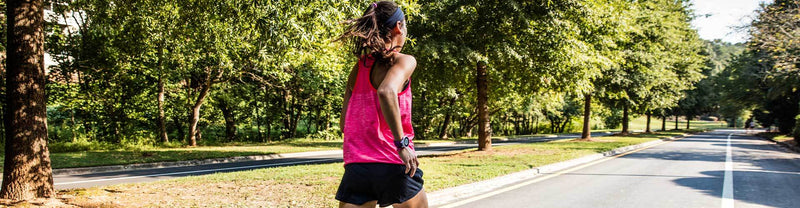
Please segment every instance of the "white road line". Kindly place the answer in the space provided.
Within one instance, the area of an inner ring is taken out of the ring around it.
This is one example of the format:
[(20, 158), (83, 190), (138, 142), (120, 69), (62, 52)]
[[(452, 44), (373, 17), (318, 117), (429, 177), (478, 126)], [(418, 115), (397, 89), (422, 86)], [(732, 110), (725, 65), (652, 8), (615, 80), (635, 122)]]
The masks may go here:
[(734, 208), (733, 183), (733, 175), (732, 171), (733, 167), (732, 161), (731, 140), (731, 134), (729, 134), (727, 139), (726, 158), (725, 166), (724, 181), (722, 195), (722, 199), (721, 208)]
[(122, 180), (140, 178), (149, 177), (164, 176), (186, 174), (212, 172), (230, 170), (234, 170), (256, 168), (267, 167), (285, 165), (289, 165), (305, 163), (320, 162), (325, 161), (342, 160), (340, 159), (318, 159), (314, 160), (291, 162), (279, 163), (269, 164), (255, 165), (225, 168), (211, 169), (202, 170), (188, 171), (177, 172), (156, 174), (137, 176), (110, 178), (90, 180), (56, 183), (53, 185), (63, 185), (85, 183), (105, 181)]

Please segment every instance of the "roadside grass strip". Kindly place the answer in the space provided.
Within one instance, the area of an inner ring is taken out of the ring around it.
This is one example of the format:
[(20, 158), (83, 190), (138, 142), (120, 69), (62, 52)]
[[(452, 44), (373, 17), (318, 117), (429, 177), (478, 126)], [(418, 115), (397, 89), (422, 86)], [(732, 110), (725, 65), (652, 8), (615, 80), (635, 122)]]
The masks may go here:
[[(305, 139), (293, 139), (293, 140), (265, 143), (230, 143), (219, 146), (181, 147), (176, 148), (158, 147), (143, 147), (131, 149), (79, 151), (73, 152), (50, 152), (52, 168), (57, 169), (67, 168), (90, 167), (114, 165), (123, 165), (143, 163), (180, 161), (235, 157), (244, 156), (266, 155), (329, 150), (340, 150), (342, 146), (342, 140), (335, 140), (325, 141)], [(452, 142), (452, 140), (423, 140), (415, 142), (418, 144)], [(0, 160), (4, 159), (0, 154)]]
[[(344, 170), (341, 163), (302, 165), (259, 169), (244, 171), (195, 176), (145, 183), (124, 184), (84, 189), (65, 190), (59, 192), (59, 198), (65, 203), (83, 207), (279, 207), (336, 207), (339, 203), (333, 198)], [(653, 134), (638, 134), (624, 137), (614, 136), (595, 138), (596, 141), (563, 140), (550, 142), (523, 144), (494, 147), (492, 152), (478, 152), (473, 149), (420, 158), (421, 167), (425, 174), (425, 189), (429, 192), (493, 178), (545, 165), (569, 160), (618, 148), (682, 134), (682, 132), (664, 132)]]
[(81, 152), (53, 153), (51, 155), (52, 164), (53, 168), (92, 167), (94, 166), (117, 165), (143, 163), (176, 161), (243, 156), (264, 155), (288, 153), (312, 151), (331, 150), (341, 149), (342, 141), (307, 141), (299, 140), (301, 141), (277, 142), (265, 145), (216, 146), (172, 148), (149, 148), (138, 150), (85, 151)]
[[(53, 169), (88, 167), (160, 162), (166, 162), (223, 158), (246, 156), (265, 155), (328, 150), (341, 150), (342, 140), (317, 140), (301, 138), (263, 143), (245, 143), (239, 142), (212, 144), (208, 146), (192, 147), (165, 147), (143, 146), (130, 146), (120, 147), (97, 144), (83, 144), (77, 143), (73, 145), (88, 145), (92, 147), (67, 147), (74, 144), (57, 144), (58, 148), (51, 149), (51, 164)], [(460, 141), (477, 141), (477, 137), (464, 137), (447, 140), (416, 140), (415, 144), (430, 144)], [(495, 136), (491, 138), (500, 140), (533, 137), (553, 137), (557, 134), (533, 134), (531, 135)], [(704, 129), (720, 126), (722, 122), (698, 121), (693, 121), (691, 126)], [(644, 129), (645, 117), (640, 117), (632, 120), (631, 129), (636, 130)], [(658, 129), (661, 125), (654, 120), (651, 125), (652, 129)], [(79, 149), (84, 148), (93, 149), (85, 151), (75, 151), (75, 148)], [(593, 130), (598, 133), (606, 130)], [(786, 139), (781, 136), (775, 139)], [(613, 129), (609, 131), (619, 131), (619, 129)], [(668, 122), (667, 127), (673, 127)], [(684, 122), (680, 127), (686, 127)]]

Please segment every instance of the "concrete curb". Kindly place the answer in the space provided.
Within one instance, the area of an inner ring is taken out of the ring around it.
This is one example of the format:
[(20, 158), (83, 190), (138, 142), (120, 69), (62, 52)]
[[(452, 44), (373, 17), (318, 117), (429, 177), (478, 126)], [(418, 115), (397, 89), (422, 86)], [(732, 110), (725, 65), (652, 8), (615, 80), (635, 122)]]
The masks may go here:
[(122, 165), (101, 166), (93, 167), (69, 168), (57, 169), (53, 169), (53, 175), (69, 175), (84, 174), (108, 172), (124, 171), (174, 167), (180, 167), (212, 164), (251, 161), (257, 161), (284, 158), (308, 157), (331, 154), (341, 154), (342, 150), (328, 150), (326, 151), (299, 152), (297, 153), (273, 154), (263, 155), (241, 156), (224, 158), (217, 158), (193, 160), (184, 161), (162, 162), (146, 163)]
[(684, 134), (682, 135), (663, 139), (619, 148), (606, 152), (590, 155), (562, 162), (555, 163), (518, 172), (483, 181), (476, 182), (455, 187), (445, 189), (430, 193), (428, 193), (429, 204), (432, 208), (456, 202), (514, 184), (537, 177), (543, 173), (551, 173), (584, 164), (604, 158), (621, 154), (645, 147), (660, 144), (668, 141), (672, 141), (692, 135), (690, 134)]
[[(423, 143), (426, 141), (422, 140), (420, 144), (415, 144), (415, 147), (433, 147), (446, 146), (458, 144), (477, 144), (477, 140), (456, 141), (450, 142), (443, 142), (427, 143)], [(492, 142), (509, 141), (525, 141), (540, 138), (558, 138), (559, 136), (560, 135), (551, 134), (549, 135), (537, 136), (531, 137), (509, 138), (502, 138), (492, 139)]]

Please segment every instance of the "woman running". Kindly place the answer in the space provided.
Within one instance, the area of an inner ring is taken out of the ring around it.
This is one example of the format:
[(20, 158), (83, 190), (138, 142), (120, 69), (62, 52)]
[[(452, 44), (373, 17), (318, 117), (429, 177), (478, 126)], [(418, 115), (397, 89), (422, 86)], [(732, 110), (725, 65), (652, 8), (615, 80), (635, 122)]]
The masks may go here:
[(359, 18), (348, 21), (348, 27), (338, 40), (347, 40), (351, 45), (351, 52), (359, 58), (348, 78), (340, 124), (344, 134), (343, 154), (345, 171), (335, 198), (340, 201), (340, 207), (374, 207), (378, 205), (385, 207), (391, 205), (397, 208), (405, 208), (428, 207), (427, 200), (423, 187), (423, 171), (417, 168), (419, 164), (412, 142), (414, 135), (411, 122), (411, 99), (410, 78), (416, 66), (416, 59), (412, 56), (400, 53), (406, 38), (407, 32), (405, 17), (403, 11), (393, 1), (380, 1), (369, 5), (363, 15)]

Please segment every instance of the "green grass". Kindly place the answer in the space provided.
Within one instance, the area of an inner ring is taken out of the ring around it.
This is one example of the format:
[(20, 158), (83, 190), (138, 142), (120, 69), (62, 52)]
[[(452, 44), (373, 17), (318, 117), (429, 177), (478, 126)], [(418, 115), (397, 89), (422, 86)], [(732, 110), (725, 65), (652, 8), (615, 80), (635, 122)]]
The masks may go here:
[[(71, 152), (54, 152), (50, 154), (53, 168), (67, 168), (130, 164), (143, 163), (177, 161), (244, 156), (277, 154), (312, 151), (335, 150), (341, 149), (342, 145), (342, 140), (325, 141), (306, 139), (294, 139), (285, 141), (266, 143), (225, 143), (220, 146), (180, 147), (175, 148), (163, 147), (141, 147), (112, 150), (94, 150)], [(446, 142), (452, 142), (448, 140), (425, 140), (416, 142), (416, 144)], [(0, 154), (0, 161), (4, 157)]]
[[(332, 140), (326, 141), (307, 139), (293, 139), (284, 141), (267, 143), (223, 143), (218, 146), (184, 147), (159, 147), (145, 146), (121, 147), (90, 143), (56, 144), (55, 151), (51, 153), (52, 168), (65, 168), (86, 167), (142, 163), (176, 161), (243, 156), (276, 154), (311, 151), (332, 150), (341, 149), (342, 140)], [(692, 121), (692, 128), (716, 128), (721, 126), (722, 122)], [(464, 137), (451, 140), (420, 140), (414, 142), (418, 144), (476, 140), (477, 137)], [(644, 129), (646, 119), (642, 117), (632, 119), (631, 130)], [(492, 139), (505, 139), (544, 136), (555, 134), (538, 134), (532, 135), (493, 136)], [(652, 120), (653, 128), (660, 127), (660, 120)], [(592, 130), (596, 132), (607, 131), (618, 131), (619, 129), (609, 130)], [(63, 152), (70, 150), (85, 150), (84, 151)], [(679, 127), (684, 128), (686, 123), (682, 123)], [(671, 121), (667, 127), (670, 128)]]
[[(555, 136), (559, 134), (530, 134), (528, 135), (520, 135), (498, 136), (494, 136), (490, 137), (494, 140), (513, 139), (519, 138), (534, 137)], [(475, 141), (477, 140), (477, 136), (472, 136), (474, 137), (462, 137), (446, 140), (418, 140), (417, 143), (437, 143), (443, 142), (464, 141)]]
[(330, 150), (341, 149), (342, 141), (318, 141), (303, 139), (297, 139), (288, 141), (274, 142), (265, 144), (261, 143), (229, 143), (224, 146), (212, 146), (190, 147), (171, 148), (159, 147), (142, 147), (137, 149), (119, 150), (98, 150), (74, 152), (58, 152), (50, 154), (53, 168), (67, 168), (101, 166), (156, 162), (175, 161), (243, 156), (276, 154), (298, 152)]
[[(333, 198), (343, 172), (342, 163), (307, 165), (259, 169), (255, 170), (197, 176), (147, 183), (125, 184), (94, 188), (64, 191), (60, 193), (66, 202), (80, 206), (106, 206), (113, 207), (142, 206), (214, 207), (227, 206), (306, 207), (334, 207), (338, 204)], [(653, 134), (640, 134), (622, 137), (617, 136), (597, 138), (602, 140), (594, 142), (567, 140), (496, 147), (490, 152), (481, 152), (470, 150), (456, 152), (452, 154), (420, 158), (421, 168), (425, 171), (426, 189), (430, 192), (496, 177), (548, 164), (564, 161), (621, 147), (655, 140), (661, 138), (681, 134), (681, 132), (665, 132)]]
[(795, 146), (797, 146), (797, 144), (793, 136), (778, 133), (776, 132), (762, 132), (755, 135), (777, 142), (780, 142)]

